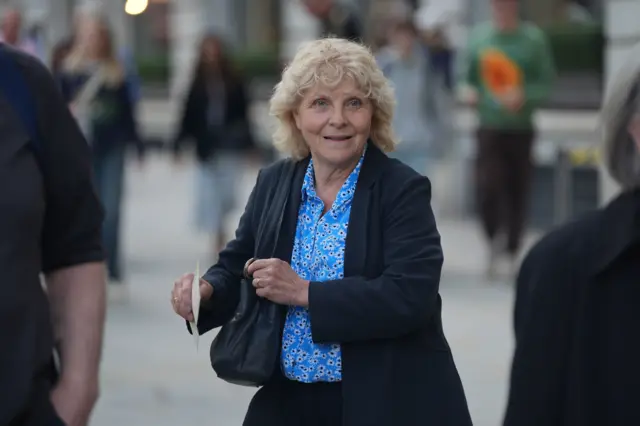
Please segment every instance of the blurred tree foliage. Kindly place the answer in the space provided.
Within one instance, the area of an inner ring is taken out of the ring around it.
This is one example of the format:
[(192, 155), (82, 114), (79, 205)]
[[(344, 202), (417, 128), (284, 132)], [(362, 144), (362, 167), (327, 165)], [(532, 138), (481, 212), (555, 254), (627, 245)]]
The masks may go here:
[[(278, 78), (282, 70), (282, 66), (279, 57), (278, 49), (268, 47), (266, 48), (256, 48), (239, 51), (234, 54), (232, 59), (239, 70), (247, 79), (274, 79)], [(161, 55), (141, 56), (137, 57), (137, 63), (138, 71), (143, 82), (149, 84), (167, 83), (170, 77), (171, 69), (170, 59), (168, 54), (159, 54)]]
[(241, 73), (248, 79), (270, 79), (279, 78), (282, 68), (279, 51), (277, 46), (270, 47), (264, 47), (248, 49), (236, 52), (233, 58), (236, 65)]
[(136, 61), (139, 74), (141, 79), (144, 84), (156, 84), (160, 83), (164, 84), (168, 83), (170, 74), (170, 62), (168, 54), (156, 54), (158, 55), (144, 56), (138, 56)]
[(601, 75), (604, 69), (605, 38), (603, 25), (596, 23), (565, 22), (544, 26), (543, 29), (547, 35), (553, 54), (557, 69), (559, 73), (594, 73)]

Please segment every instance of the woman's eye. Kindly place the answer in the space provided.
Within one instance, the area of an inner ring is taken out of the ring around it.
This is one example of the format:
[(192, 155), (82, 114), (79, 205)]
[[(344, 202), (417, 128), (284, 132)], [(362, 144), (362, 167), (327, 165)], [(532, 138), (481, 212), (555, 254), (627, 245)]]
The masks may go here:
[(324, 107), (328, 106), (328, 104), (326, 100), (322, 99), (318, 99), (313, 102), (313, 106)]
[(362, 105), (362, 101), (359, 99), (350, 99), (352, 100), (348, 101), (347, 106), (351, 107), (352, 108), (360, 108)]

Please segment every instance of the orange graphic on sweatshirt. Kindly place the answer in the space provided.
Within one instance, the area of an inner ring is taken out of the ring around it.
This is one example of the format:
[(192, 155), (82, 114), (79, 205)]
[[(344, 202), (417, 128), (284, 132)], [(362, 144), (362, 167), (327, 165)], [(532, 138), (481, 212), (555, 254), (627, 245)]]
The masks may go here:
[(486, 89), (495, 96), (499, 96), (522, 85), (522, 72), (518, 65), (499, 49), (489, 48), (480, 53), (481, 77)]

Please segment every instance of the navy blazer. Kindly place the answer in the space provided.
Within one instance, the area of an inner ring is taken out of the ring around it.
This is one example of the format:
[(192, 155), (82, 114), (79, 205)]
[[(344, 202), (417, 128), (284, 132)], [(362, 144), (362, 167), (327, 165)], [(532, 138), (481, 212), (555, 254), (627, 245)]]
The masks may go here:
[[(319, 343), (338, 342), (342, 345), (343, 367), (343, 416), (345, 426), (437, 425), (442, 426), (468, 426), (472, 424), (460, 378), (442, 328), (439, 286), (443, 257), (439, 235), (430, 203), (431, 189), (430, 181), (399, 161), (390, 159), (371, 143), (363, 163), (353, 200), (345, 251), (345, 279), (310, 283), (309, 303), (313, 340)], [(239, 284), (245, 262), (252, 257), (269, 258), (274, 246), (277, 258), (290, 262), (294, 242), (302, 184), (309, 159), (298, 162), (280, 233), (269, 232), (275, 225), (275, 213), (282, 210), (274, 200), (278, 179), (286, 159), (261, 170), (234, 238), (220, 254), (219, 262), (202, 277), (215, 288), (212, 300), (201, 309), (198, 327), (201, 334), (222, 325), (232, 317), (239, 298)], [(275, 368), (274, 382), (282, 377), (280, 369)], [(255, 243), (258, 233), (262, 236), (258, 248)]]

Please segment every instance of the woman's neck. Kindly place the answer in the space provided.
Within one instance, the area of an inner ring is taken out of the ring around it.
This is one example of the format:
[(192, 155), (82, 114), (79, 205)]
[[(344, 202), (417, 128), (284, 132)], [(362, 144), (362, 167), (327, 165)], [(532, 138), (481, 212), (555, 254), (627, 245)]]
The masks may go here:
[(338, 193), (349, 176), (354, 169), (357, 163), (347, 165), (343, 167), (328, 166), (324, 165), (319, 162), (314, 162), (314, 167), (315, 189), (317, 195), (323, 202), (325, 206), (325, 213), (329, 210), (333, 204), (336, 198)]

